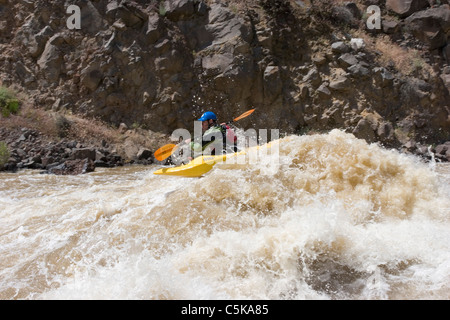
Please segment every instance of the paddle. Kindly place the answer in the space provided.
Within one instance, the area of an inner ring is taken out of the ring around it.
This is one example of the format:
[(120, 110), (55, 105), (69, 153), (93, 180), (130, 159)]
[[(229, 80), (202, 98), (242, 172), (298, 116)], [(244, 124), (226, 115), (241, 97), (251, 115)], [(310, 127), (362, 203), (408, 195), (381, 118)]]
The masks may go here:
[(244, 113), (238, 117), (233, 120), (232, 122), (235, 122), (244, 118), (252, 114), (255, 110), (256, 109), (252, 109)]
[(173, 144), (168, 144), (164, 146), (155, 151), (154, 155), (155, 157), (158, 161), (162, 161), (169, 157), (175, 150), (177, 147), (177, 145)]
[[(173, 154), (176, 150), (178, 146), (174, 144), (168, 144), (164, 146), (155, 151), (154, 156), (158, 161), (162, 161), (166, 159)], [(247, 111), (238, 117), (234, 119), (230, 122), (229, 123), (238, 121), (252, 114), (255, 110), (256, 109), (252, 109), (248, 111)]]

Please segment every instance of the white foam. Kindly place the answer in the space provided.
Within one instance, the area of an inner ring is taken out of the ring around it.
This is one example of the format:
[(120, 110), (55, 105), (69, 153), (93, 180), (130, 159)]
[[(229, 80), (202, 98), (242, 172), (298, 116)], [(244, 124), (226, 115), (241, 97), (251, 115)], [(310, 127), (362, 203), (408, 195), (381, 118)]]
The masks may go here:
[(257, 162), (246, 167), (227, 165), (216, 168), (201, 179), (157, 176), (152, 174), (153, 167), (130, 167), (99, 171), (85, 176), (63, 177), (39, 175), (29, 172), (7, 177), (7, 186), (0, 187), (0, 298), (7, 299), (426, 299), (448, 299), (450, 290), (450, 250), (449, 187), (444, 182), (448, 173), (437, 173), (417, 159), (370, 145), (338, 130), (328, 134), (300, 137), (291, 136), (280, 141), (279, 162), (267, 175), (267, 162)]

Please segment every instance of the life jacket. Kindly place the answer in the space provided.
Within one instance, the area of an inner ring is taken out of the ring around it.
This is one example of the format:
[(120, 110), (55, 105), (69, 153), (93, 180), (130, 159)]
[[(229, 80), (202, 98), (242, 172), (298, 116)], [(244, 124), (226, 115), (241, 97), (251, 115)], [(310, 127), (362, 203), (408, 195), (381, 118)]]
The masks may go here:
[[(230, 125), (226, 124), (216, 124), (207, 129), (202, 137), (202, 141), (191, 141), (190, 146), (191, 150), (197, 152), (201, 151), (211, 155), (216, 155), (216, 149), (211, 145), (215, 140), (218, 133), (220, 133), (222, 137), (223, 148), (222, 149), (223, 153), (232, 153), (238, 151), (237, 146), (237, 137), (234, 130)], [(207, 149), (209, 145), (210, 149)]]
[(238, 139), (236, 134), (233, 128), (227, 124), (225, 124), (224, 127), (225, 127), (226, 137), (226, 149), (225, 147), (226, 153), (238, 152), (237, 144), (237, 141)]
[[(220, 125), (215, 125), (208, 129), (203, 136), (202, 141), (202, 146), (203, 150), (215, 140), (215, 135), (218, 131), (222, 134), (223, 150), (224, 153), (231, 153), (237, 151), (237, 137), (234, 131), (230, 126), (226, 124)], [(211, 155), (215, 155), (216, 151), (215, 148), (211, 150)]]
[(237, 144), (237, 137), (234, 131), (229, 125), (225, 124), (224, 126), (226, 131), (226, 138), (227, 142), (233, 144)]

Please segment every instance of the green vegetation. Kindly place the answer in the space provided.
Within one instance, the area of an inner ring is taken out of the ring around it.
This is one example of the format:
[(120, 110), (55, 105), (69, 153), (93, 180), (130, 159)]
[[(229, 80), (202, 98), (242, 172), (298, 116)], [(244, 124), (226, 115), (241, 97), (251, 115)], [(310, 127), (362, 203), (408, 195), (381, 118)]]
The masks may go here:
[(19, 108), (19, 102), (14, 93), (8, 89), (4, 87), (0, 87), (0, 110), (3, 117), (8, 117), (11, 113), (16, 114)]
[(8, 160), (10, 156), (10, 154), (7, 146), (5, 142), (0, 142), (0, 167), (1, 169)]
[(55, 123), (57, 134), (60, 138), (64, 138), (68, 136), (70, 128), (71, 128), (72, 124), (73, 123), (64, 116), (65, 115), (58, 114), (55, 119)]

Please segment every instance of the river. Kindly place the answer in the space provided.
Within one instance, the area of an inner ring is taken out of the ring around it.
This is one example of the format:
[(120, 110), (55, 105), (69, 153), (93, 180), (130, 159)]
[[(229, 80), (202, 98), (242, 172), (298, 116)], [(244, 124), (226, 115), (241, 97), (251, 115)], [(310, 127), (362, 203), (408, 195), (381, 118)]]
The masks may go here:
[(129, 166), (112, 169), (98, 169), (93, 173), (77, 176), (54, 176), (28, 170), (0, 175), (0, 299), (248, 299), (450, 299), (450, 166), (433, 162), (425, 163), (418, 158), (366, 143), (335, 129), (328, 134), (284, 137), (280, 141), (279, 155), (270, 155), (249, 165), (218, 165), (202, 178), (157, 176), (152, 173), (158, 166)]

